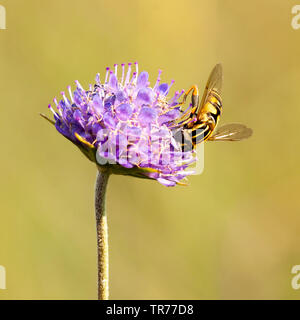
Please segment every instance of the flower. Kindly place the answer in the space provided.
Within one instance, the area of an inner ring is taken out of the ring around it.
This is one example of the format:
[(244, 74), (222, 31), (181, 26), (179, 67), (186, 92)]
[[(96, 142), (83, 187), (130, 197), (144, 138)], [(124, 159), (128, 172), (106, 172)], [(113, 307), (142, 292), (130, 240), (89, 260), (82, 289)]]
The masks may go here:
[(161, 69), (154, 86), (150, 88), (149, 76), (147, 72), (138, 73), (138, 64), (135, 62), (135, 72), (132, 73), (132, 66), (130, 62), (126, 71), (125, 64), (121, 64), (121, 75), (118, 79), (118, 65), (114, 64), (114, 70), (107, 68), (104, 82), (99, 81), (101, 75), (97, 74), (94, 86), (90, 85), (88, 90), (84, 90), (78, 81), (75, 81), (76, 87), (74, 92), (68, 87), (69, 97), (62, 91), (62, 99), (58, 102), (56, 98), (53, 100), (56, 106), (56, 110), (48, 105), (54, 116), (54, 121), (42, 116), (54, 124), (58, 132), (77, 145), (88, 158), (97, 164), (100, 169), (108, 169), (113, 173), (145, 178), (155, 179), (165, 186), (173, 186), (177, 184), (182, 184), (182, 180), (194, 172), (185, 170), (195, 159), (193, 150), (182, 152), (180, 143), (174, 137), (174, 124), (182, 115), (180, 108), (179, 99), (184, 91), (176, 91), (173, 97), (168, 99), (170, 89), (174, 82), (169, 83), (161, 83)]

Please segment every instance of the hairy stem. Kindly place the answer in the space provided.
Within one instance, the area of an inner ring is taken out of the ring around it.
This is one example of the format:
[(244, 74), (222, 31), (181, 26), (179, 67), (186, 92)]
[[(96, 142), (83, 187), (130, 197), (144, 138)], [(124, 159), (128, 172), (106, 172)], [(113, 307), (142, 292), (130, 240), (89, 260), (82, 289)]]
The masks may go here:
[(108, 231), (107, 218), (105, 210), (105, 197), (109, 175), (109, 171), (101, 171), (99, 170), (97, 174), (95, 189), (95, 210), (96, 216), (97, 238), (98, 262), (98, 300), (108, 300), (109, 296), (109, 263), (108, 240)]

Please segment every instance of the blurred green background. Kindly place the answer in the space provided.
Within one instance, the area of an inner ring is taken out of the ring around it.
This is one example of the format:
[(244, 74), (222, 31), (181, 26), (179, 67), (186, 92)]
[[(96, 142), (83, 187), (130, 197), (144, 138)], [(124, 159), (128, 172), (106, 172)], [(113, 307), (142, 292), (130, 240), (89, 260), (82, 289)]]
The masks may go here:
[(77, 79), (85, 86), (92, 82), (97, 72), (104, 73), (105, 67), (117, 63), (139, 61), (140, 69), (150, 72), (152, 84), (160, 67), (164, 70), (163, 79), (167, 81), (175, 78), (178, 90), (196, 83), (202, 88), (213, 66), (221, 61), (224, 69), (224, 112), (220, 122), (243, 122), (254, 129), (252, 139), (237, 143), (207, 143), (205, 149), (205, 168), (202, 175), (191, 177), (189, 187), (166, 188), (155, 182), (117, 176), (112, 177), (109, 185), (107, 207), (109, 220), (111, 299), (300, 299), (300, 292), (291, 288), (291, 267), (300, 263), (299, 138), (300, 32), (291, 28), (291, 8), (298, 2), (281, 0), (245, 1), (232, 0), (140, 1), (0, 0), (7, 12), (7, 30), (0, 30), (1, 181), (0, 222), (0, 264), (7, 269), (7, 290), (0, 290), (0, 299), (96, 299), (96, 240), (93, 204), (93, 192), (96, 169), (74, 146), (56, 132), (54, 128), (38, 116), (38, 112), (47, 112), (47, 104), (63, 89)]

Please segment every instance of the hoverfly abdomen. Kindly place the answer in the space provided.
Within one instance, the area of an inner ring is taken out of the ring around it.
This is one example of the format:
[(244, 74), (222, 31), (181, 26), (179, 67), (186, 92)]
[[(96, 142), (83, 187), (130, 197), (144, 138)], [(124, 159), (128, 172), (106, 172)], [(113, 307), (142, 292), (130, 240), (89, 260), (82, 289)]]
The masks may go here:
[(201, 121), (211, 121), (213, 118), (213, 121), (215, 125), (212, 129), (217, 125), (222, 111), (222, 101), (220, 96), (214, 89), (210, 94), (207, 99), (207, 101), (199, 111), (198, 118)]
[(188, 152), (194, 149), (193, 148), (192, 136), (190, 130), (187, 130), (180, 128), (174, 132), (173, 136), (175, 140), (181, 147), (181, 151), (184, 152)]
[(196, 147), (196, 145), (204, 141), (210, 136), (211, 132), (211, 126), (207, 123), (200, 123), (198, 128), (197, 125), (192, 129), (192, 140), (194, 148)]
[(182, 152), (187, 152), (192, 150), (195, 149), (196, 145), (200, 143), (208, 138), (211, 132), (210, 127), (208, 124), (202, 123), (197, 123), (194, 128), (189, 128), (185, 127), (181, 128), (175, 132), (173, 136), (178, 143), (180, 144)]

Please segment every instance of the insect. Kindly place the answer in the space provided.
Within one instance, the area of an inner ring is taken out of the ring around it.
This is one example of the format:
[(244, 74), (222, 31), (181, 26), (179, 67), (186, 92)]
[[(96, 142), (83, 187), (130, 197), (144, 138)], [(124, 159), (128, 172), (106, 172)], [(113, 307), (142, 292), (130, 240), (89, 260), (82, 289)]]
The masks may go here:
[(194, 149), (198, 143), (208, 140), (213, 141), (237, 141), (248, 138), (252, 135), (252, 129), (249, 128), (242, 124), (236, 123), (226, 124), (215, 130), (222, 112), (222, 101), (221, 97), (222, 77), (222, 68), (221, 64), (217, 64), (212, 71), (208, 79), (201, 101), (199, 99), (199, 90), (196, 85), (192, 86), (184, 95), (183, 100), (180, 104), (183, 105), (191, 92), (191, 105), (183, 114), (175, 126), (175, 128), (180, 128), (174, 135), (175, 139), (182, 144), (182, 149), (186, 151), (187, 150)]

